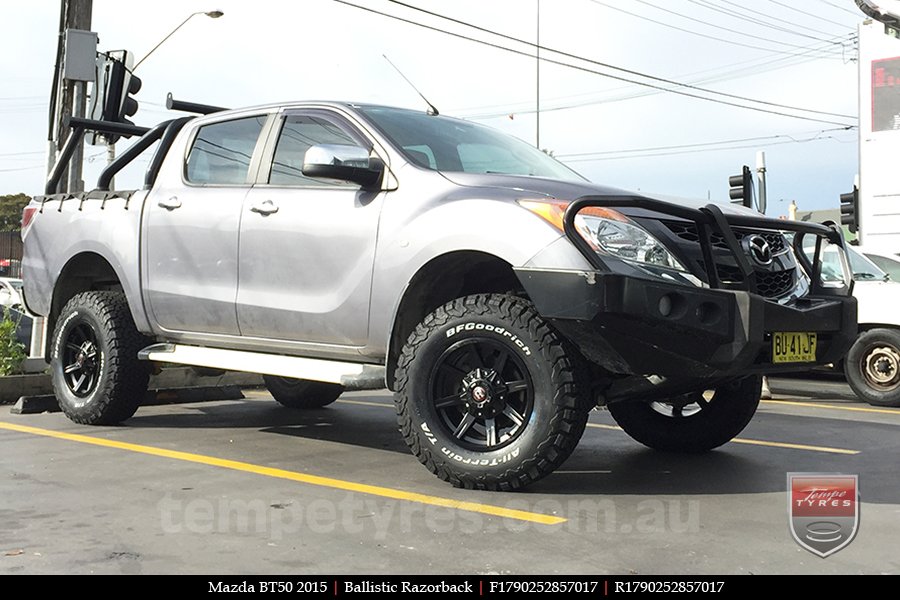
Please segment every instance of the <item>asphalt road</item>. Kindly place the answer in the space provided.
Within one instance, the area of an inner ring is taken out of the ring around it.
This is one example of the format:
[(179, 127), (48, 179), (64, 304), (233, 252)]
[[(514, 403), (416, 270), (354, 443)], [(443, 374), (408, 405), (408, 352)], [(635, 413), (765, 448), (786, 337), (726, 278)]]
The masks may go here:
[[(428, 573), (517, 574), (900, 573), (900, 481), (895, 460), (900, 454), (900, 409), (880, 409), (857, 402), (844, 384), (817, 380), (777, 380), (771, 383), (777, 400), (764, 403), (740, 439), (703, 456), (669, 455), (647, 450), (616, 428), (606, 411), (595, 411), (580, 446), (561, 470), (520, 494), (459, 491), (436, 479), (409, 454), (397, 431), (388, 393), (348, 393), (329, 408), (301, 413), (280, 407), (264, 391), (246, 390), (247, 400), (145, 407), (123, 427), (76, 426), (60, 414), (14, 415), (0, 411), (0, 573), (214, 573), (259, 574)], [(862, 505), (858, 535), (849, 546), (824, 560), (800, 548), (788, 532), (786, 472), (839, 472), (859, 475)]]

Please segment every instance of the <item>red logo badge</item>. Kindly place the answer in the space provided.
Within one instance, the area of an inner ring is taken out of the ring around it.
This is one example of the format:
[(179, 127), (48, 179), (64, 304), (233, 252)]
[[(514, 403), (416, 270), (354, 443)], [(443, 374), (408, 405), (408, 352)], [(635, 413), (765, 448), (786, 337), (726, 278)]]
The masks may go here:
[(791, 532), (794, 538), (802, 547), (819, 556), (824, 558), (840, 550), (849, 544), (855, 536), (858, 528), (859, 516), (858, 475), (846, 475), (806, 473), (788, 473), (788, 509), (790, 520)]

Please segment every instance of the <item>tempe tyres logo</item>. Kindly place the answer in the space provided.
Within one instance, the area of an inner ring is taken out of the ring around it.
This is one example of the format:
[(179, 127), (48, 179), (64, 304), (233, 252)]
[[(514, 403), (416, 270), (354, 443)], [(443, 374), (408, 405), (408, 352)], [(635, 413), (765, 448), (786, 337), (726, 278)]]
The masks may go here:
[(794, 538), (802, 547), (819, 556), (824, 558), (842, 549), (852, 541), (858, 529), (859, 513), (858, 475), (848, 475), (805, 473), (788, 473), (788, 507), (791, 531)]

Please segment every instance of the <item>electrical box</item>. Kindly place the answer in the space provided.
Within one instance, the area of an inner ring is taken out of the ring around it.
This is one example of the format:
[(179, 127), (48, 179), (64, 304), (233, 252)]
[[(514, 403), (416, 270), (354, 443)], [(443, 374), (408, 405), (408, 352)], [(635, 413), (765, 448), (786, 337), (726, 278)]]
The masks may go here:
[(95, 78), (97, 45), (98, 45), (98, 36), (95, 32), (72, 29), (65, 29), (65, 59), (63, 67), (63, 78), (74, 81), (93, 82)]

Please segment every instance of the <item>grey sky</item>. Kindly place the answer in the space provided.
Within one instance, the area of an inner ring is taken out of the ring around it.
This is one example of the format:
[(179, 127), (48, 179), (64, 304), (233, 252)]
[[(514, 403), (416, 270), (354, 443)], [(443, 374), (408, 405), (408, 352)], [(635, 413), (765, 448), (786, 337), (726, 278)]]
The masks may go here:
[[(453, 37), (326, 0), (279, 1), (275, 0), (94, 1), (93, 30), (100, 34), (100, 50), (129, 49), (140, 58), (191, 12), (220, 9), (226, 14), (217, 21), (197, 15), (137, 69), (144, 83), (137, 123), (149, 126), (166, 117), (165, 94), (194, 101), (234, 107), (287, 99), (342, 99), (424, 108), (422, 101), (381, 56), (386, 53), (443, 113), (475, 119), (534, 143), (535, 60)], [(839, 194), (850, 189), (857, 170), (857, 132), (834, 130), (838, 126), (741, 109), (648, 89), (557, 65), (541, 65), (541, 144), (593, 180), (626, 188), (693, 197), (725, 198), (727, 176), (738, 172), (742, 163), (753, 164), (756, 149), (767, 150), (771, 215), (784, 214), (790, 198), (806, 209), (837, 206)], [(828, 42), (853, 35), (862, 17), (851, 0), (755, 0), (748, 2), (717, 0), (541, 0), (541, 45), (593, 60), (742, 96), (845, 115), (857, 115), (857, 70), (852, 43)], [(39, 193), (44, 185), (48, 98), (54, 58), (59, 3), (55, 0), (23, 2), (0, 0), (0, 21), (6, 24), (0, 67), (0, 193)], [(411, 4), (532, 43), (536, 33), (536, 0), (457, 0), (450, 2), (411, 0)], [(429, 16), (383, 0), (350, 0), (363, 6), (530, 53), (533, 48)], [(105, 159), (102, 148), (87, 147), (86, 183), (91, 186)], [(634, 77), (557, 55), (555, 59), (629, 78)], [(139, 170), (119, 179), (118, 186), (139, 181)], [(856, 119), (806, 114), (847, 124)], [(769, 25), (733, 18), (735, 11)], [(652, 148), (638, 157), (619, 151)], [(698, 145), (725, 140), (744, 140), (725, 145)]]

